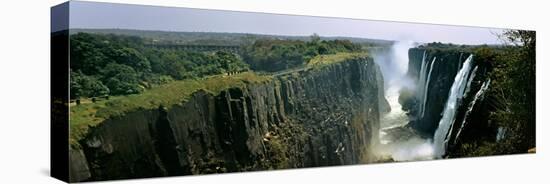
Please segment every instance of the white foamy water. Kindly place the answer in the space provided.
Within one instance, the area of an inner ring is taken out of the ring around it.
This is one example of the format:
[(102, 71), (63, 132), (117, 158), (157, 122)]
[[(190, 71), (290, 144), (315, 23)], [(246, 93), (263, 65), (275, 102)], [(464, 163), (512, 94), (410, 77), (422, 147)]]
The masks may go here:
[(402, 109), (402, 107), (398, 100), (399, 98), (399, 92), (400, 88), (398, 87), (390, 87), (386, 92), (386, 98), (391, 108), (391, 111), (383, 116), (381, 120), (381, 129), (385, 129), (402, 126), (406, 125), (408, 122), (408, 118), (406, 114)]
[(394, 144), (390, 147), (392, 155), (392, 158), (396, 161), (412, 161), (425, 160), (429, 160), (433, 159), (434, 150), (430, 140), (428, 140), (416, 137), (413, 137), (403, 142), (399, 142)]
[(382, 116), (380, 123), (381, 123), (380, 128), (380, 132), (379, 137), (381, 144), (387, 144), (393, 142), (388, 136), (387, 130), (394, 128), (401, 127), (408, 123), (408, 118), (406, 114), (402, 109), (401, 105), (398, 101), (399, 95), (399, 87), (390, 87), (386, 92), (386, 98), (391, 108), (390, 112)]
[[(423, 139), (418, 136), (411, 130), (403, 127), (409, 123), (408, 115), (401, 109), (401, 105), (398, 101), (400, 87), (390, 87), (386, 92), (386, 98), (391, 106), (392, 110), (381, 118), (380, 141), (381, 144), (378, 151), (380, 155), (388, 155), (395, 161), (405, 161), (428, 160), (433, 158), (433, 147), (430, 140)], [(396, 136), (391, 134), (393, 129), (402, 129), (402, 131), (394, 132), (392, 134), (404, 134)]]
[[(395, 161), (403, 161), (426, 160), (433, 158), (433, 147), (430, 140), (422, 139), (411, 130), (405, 127), (409, 122), (409, 118), (399, 102), (399, 93), (402, 88), (414, 88), (411, 81), (406, 75), (408, 64), (408, 50), (414, 46), (411, 42), (397, 42), (392, 49), (391, 57), (379, 57), (374, 59), (381, 67), (385, 81), (385, 96), (391, 108), (390, 112), (382, 116), (380, 122), (380, 131), (379, 135), (380, 143), (376, 151), (382, 157), (390, 157)], [(429, 68), (428, 64), (424, 64), (423, 75), (427, 78)], [(422, 86), (423, 90), (426, 87)]]
[(434, 136), (434, 146), (435, 154), (437, 158), (441, 158), (445, 154), (447, 145), (448, 138), (448, 134), (452, 131), (452, 126), (455, 120), (456, 113), (459, 106), (466, 87), (471, 81), (467, 79), (469, 78), (472, 64), (473, 55), (470, 55), (466, 60), (460, 70), (455, 77), (453, 84), (449, 92), (449, 96), (446, 103), (445, 107), (443, 111), (443, 116), (440, 121), (437, 129)]

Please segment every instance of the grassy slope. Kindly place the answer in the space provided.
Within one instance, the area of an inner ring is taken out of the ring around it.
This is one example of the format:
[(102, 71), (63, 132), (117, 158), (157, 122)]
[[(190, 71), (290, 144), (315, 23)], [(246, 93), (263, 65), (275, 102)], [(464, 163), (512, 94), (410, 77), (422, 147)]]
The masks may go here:
[[(215, 95), (226, 89), (233, 87), (240, 87), (244, 86), (248, 83), (260, 83), (270, 81), (272, 77), (265, 75), (258, 75), (252, 72), (246, 72), (231, 76), (218, 75), (196, 80), (189, 80), (177, 81), (148, 90), (140, 94), (111, 97), (111, 99), (97, 102), (71, 106), (70, 111), (70, 142), (72, 146), (78, 146), (78, 142), (87, 132), (89, 128), (97, 125), (111, 117), (121, 116), (128, 112), (138, 109), (154, 109), (161, 105), (169, 108), (173, 105), (182, 103), (188, 100), (191, 94), (202, 89)], [(311, 59), (305, 67), (318, 69), (333, 64), (351, 59), (362, 57), (366, 57), (367, 53), (339, 53), (335, 54), (318, 56)]]
[(353, 53), (344, 52), (342, 53), (339, 53), (327, 55), (319, 55), (313, 58), (308, 62), (307, 66), (310, 67), (316, 67), (329, 65), (340, 62), (352, 59), (366, 57), (369, 55), (365, 52), (351, 52)]
[(87, 132), (90, 126), (94, 126), (111, 117), (121, 116), (128, 112), (138, 109), (154, 109), (161, 105), (168, 107), (187, 101), (191, 94), (202, 89), (213, 94), (217, 94), (223, 90), (232, 87), (244, 86), (248, 83), (260, 83), (270, 80), (270, 76), (261, 76), (251, 72), (247, 72), (229, 76), (225, 76), (221, 75), (213, 76), (197, 80), (189, 80), (177, 81), (148, 90), (140, 94), (124, 96), (111, 97), (111, 100), (100, 101), (93, 103), (77, 105), (70, 108), (70, 144), (77, 147), (77, 140), (80, 140)]

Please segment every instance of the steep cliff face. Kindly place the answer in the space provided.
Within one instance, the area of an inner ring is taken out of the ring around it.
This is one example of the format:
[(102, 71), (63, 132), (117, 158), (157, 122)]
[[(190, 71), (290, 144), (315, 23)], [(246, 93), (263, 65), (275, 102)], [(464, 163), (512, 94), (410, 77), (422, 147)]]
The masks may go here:
[[(425, 135), (431, 137), (435, 131), (441, 118), (441, 113), (447, 100), (449, 92), (455, 77), (462, 64), (469, 54), (454, 50), (448, 50), (444, 51), (433, 49), (413, 48), (409, 50), (409, 67), (407, 75), (416, 81), (416, 89), (413, 89), (413, 97), (402, 101), (409, 101), (403, 104), (403, 107), (410, 112), (411, 121), (410, 125)], [(422, 104), (425, 112), (421, 113), (419, 108)], [(424, 72), (424, 79), (421, 77)], [(421, 69), (424, 64), (424, 70)], [(426, 82), (421, 82), (423, 79)]]
[(216, 95), (205, 91), (195, 92), (190, 99), (177, 105), (155, 109), (139, 109), (119, 117), (113, 117), (90, 129), (88, 135), (79, 141), (81, 148), (71, 148), (71, 181), (78, 181), (133, 178), (246, 171), (285, 168), (293, 168), (353, 164), (369, 162), (372, 157), (369, 149), (378, 142), (379, 119), (381, 103), (385, 102), (380, 93), (383, 82), (377, 65), (369, 58), (360, 58), (279, 76), (268, 82), (227, 89)]
[[(414, 48), (409, 50), (409, 69), (407, 75), (414, 79), (416, 83), (415, 89), (409, 89), (408, 93), (402, 93), (400, 98), (404, 108), (408, 111), (411, 118), (410, 126), (427, 137), (432, 137), (439, 125), (447, 101), (449, 97), (449, 91), (455, 80), (455, 76), (471, 53), (468, 49), (454, 48), (441, 49), (440, 48)], [(452, 147), (458, 142), (459, 136), (466, 139), (471, 132), (482, 131), (487, 131), (487, 127), (480, 127), (475, 124), (468, 125), (468, 122), (486, 121), (489, 108), (488, 104), (484, 103), (482, 96), (484, 91), (482, 89), (484, 84), (488, 87), (488, 81), (487, 73), (490, 68), (485, 62), (478, 59), (473, 54), (473, 66), (467, 78), (467, 83), (464, 92), (459, 98), (455, 119), (453, 119), (448, 138), (448, 146)]]

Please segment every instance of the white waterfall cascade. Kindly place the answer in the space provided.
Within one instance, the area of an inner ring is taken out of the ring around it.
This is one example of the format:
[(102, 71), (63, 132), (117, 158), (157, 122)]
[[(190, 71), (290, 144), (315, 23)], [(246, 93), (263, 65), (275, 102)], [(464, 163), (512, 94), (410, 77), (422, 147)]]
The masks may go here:
[[(463, 93), (463, 99), (466, 95), (467, 93), (468, 95), (471, 87), (471, 84), (475, 77), (477, 72), (478, 66), (476, 66), (471, 72), (470, 76), (466, 85), (466, 87)], [(451, 126), (449, 132), (451, 132), (454, 128), (455, 123), (451, 123)], [(462, 129), (463, 125), (461, 124), (459, 131)], [(464, 117), (464, 121), (466, 120), (466, 117)], [(466, 123), (465, 122), (461, 122), (464, 123)], [(469, 105), (471, 105), (470, 103)], [(465, 115), (467, 115), (466, 113)], [(448, 137), (447, 139), (449, 139)]]
[[(375, 55), (375, 62), (380, 65), (385, 81), (385, 95), (391, 107), (391, 111), (382, 116), (380, 122), (380, 132), (379, 136), (380, 142), (374, 149), (375, 154), (381, 158), (391, 158), (395, 161), (403, 161), (426, 160), (433, 159), (432, 152), (433, 148), (431, 140), (424, 139), (411, 130), (405, 127), (409, 122), (409, 118), (406, 112), (402, 110), (402, 106), (399, 102), (400, 89), (417, 89), (415, 90), (425, 89), (424, 85), (420, 86), (414, 84), (414, 81), (407, 76), (408, 64), (408, 51), (415, 45), (411, 42), (405, 42), (401, 41), (396, 43), (392, 47), (391, 54), (384, 57), (380, 55)], [(425, 63), (426, 57), (426, 52), (424, 52), (424, 57), (422, 62), (423, 72), (419, 72), (419, 76), (423, 75), (424, 80), (418, 80), (417, 84), (422, 81), (426, 83), (426, 75), (429, 65)], [(424, 93), (414, 97), (418, 99), (424, 96)]]
[[(468, 108), (465, 115), (460, 127), (456, 135), (457, 138), (459, 137), (462, 131), (466, 124), (466, 121), (468, 117), (472, 111), (477, 101), (483, 100), (485, 91), (487, 90), (490, 84), (491, 80), (490, 79), (485, 82), (482, 85), (480, 89), (475, 95), (473, 100), (472, 101), (468, 106)], [(454, 143), (456, 143), (458, 139), (456, 139), (455, 139)], [(471, 78), (473, 78), (472, 76)]]
[(466, 88), (463, 94), (465, 95), (469, 93), (471, 85), (472, 82), (476, 75), (478, 68), (478, 66), (476, 66), (471, 72)]
[(506, 134), (506, 129), (503, 127), (499, 127), (497, 130), (496, 141), (499, 142), (505, 138)]
[(420, 115), (419, 118), (425, 117), (424, 116), (425, 109), (427, 98), (428, 90), (429, 84), (430, 86), (430, 81), (433, 68), (433, 66), (436, 60), (436, 58), (435, 56), (431, 62), (430, 67), (430, 68), (428, 73), (426, 83), (425, 81), (424, 86), (425, 84), (423, 94), (421, 107), (420, 111)]
[(457, 110), (463, 97), (466, 86), (468, 82), (471, 82), (469, 78), (472, 65), (473, 55), (470, 55), (466, 60), (459, 71), (455, 77), (453, 84), (449, 92), (449, 96), (446, 103), (443, 111), (443, 115), (440, 121), (437, 129), (433, 138), (434, 154), (435, 158), (441, 158), (445, 154), (448, 138), (448, 134), (452, 131), (451, 128), (456, 116)]
[(380, 134), (380, 140), (382, 144), (387, 144), (391, 142), (385, 135), (387, 134), (386, 130), (406, 125), (408, 122), (408, 118), (401, 105), (399, 102), (399, 91), (403, 88), (412, 86), (409, 77), (407, 77), (406, 73), (408, 69), (408, 50), (413, 47), (412, 42), (398, 42), (392, 46), (390, 57), (378, 57), (375, 54), (375, 61), (381, 68), (385, 83), (385, 97), (390, 105), (391, 111), (381, 117)]
[[(458, 62), (457, 73), (459, 69), (460, 71), (461, 65), (462, 67), (462, 62)], [(459, 60), (460, 61), (462, 61), (463, 55), (463, 53), (460, 53)]]
[[(426, 71), (428, 63), (426, 63), (426, 51), (424, 51), (422, 60), (421, 61), (421, 68), (419, 73), (419, 77), (417, 87), (417, 100), (418, 102), (422, 102), (424, 101), (423, 98), (424, 93), (426, 76), (427, 72)], [(422, 108), (423, 110), (423, 103), (418, 103), (418, 109), (417, 118), (420, 119)]]
[[(467, 80), (466, 86), (463, 92), (462, 91), (462, 96), (463, 97), (459, 98), (459, 104), (457, 104), (457, 107), (459, 107), (462, 101), (462, 99), (466, 97), (470, 90), (471, 84), (475, 77), (477, 72), (478, 66), (475, 66), (473, 70), (472, 69)], [(454, 124), (455, 126), (454, 119), (451, 123), (451, 125), (447, 134), (448, 134), (445, 140), (445, 143), (447, 143), (450, 138), (451, 137), (447, 137), (452, 135), (448, 135), (451, 134), (454, 129)], [(461, 63), (460, 61), (459, 63)], [(462, 128), (462, 125), (461, 126)]]

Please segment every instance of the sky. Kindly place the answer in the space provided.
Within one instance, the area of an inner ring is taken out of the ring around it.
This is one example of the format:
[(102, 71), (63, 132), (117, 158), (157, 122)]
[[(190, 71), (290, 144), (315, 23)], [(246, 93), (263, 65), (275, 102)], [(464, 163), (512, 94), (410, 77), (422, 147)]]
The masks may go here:
[(289, 15), (213, 10), (137, 5), (85, 2), (81, 1), (70, 1), (70, 28), (113, 29), (127, 29), (190, 32), (219, 32), (306, 36), (316, 33), (322, 36), (340, 36), (403, 41), (426, 42), (438, 42), (462, 44), (500, 44), (501, 42), (495, 34), (503, 31), (503, 29), (474, 27), (440, 25), (366, 20)]

